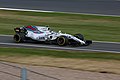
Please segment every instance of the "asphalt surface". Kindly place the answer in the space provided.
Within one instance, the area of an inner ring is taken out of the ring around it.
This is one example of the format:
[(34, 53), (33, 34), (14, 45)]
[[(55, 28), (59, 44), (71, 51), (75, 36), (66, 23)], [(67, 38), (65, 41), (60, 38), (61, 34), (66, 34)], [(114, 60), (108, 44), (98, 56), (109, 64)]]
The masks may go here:
[(120, 0), (0, 0), (0, 7), (8, 8), (12, 8), (27, 9), (43, 10), (52, 11), (68, 12), (83, 13), (97, 14), (110, 15), (116, 15), (120, 16)]
[(89, 46), (74, 47), (67, 46), (63, 47), (61, 47), (57, 45), (49, 45), (37, 43), (32, 42), (28, 43), (16, 43), (13, 41), (13, 37), (11, 36), (0, 36), (0, 46), (4, 46), (15, 47), (21, 47), (36, 48), (43, 48), (54, 49), (67, 50), (71, 50), (86, 51), (91, 51), (104, 52), (119, 53), (120, 53), (120, 43), (108, 43), (102, 42), (104, 43), (100, 42), (92, 42), (94, 43)]

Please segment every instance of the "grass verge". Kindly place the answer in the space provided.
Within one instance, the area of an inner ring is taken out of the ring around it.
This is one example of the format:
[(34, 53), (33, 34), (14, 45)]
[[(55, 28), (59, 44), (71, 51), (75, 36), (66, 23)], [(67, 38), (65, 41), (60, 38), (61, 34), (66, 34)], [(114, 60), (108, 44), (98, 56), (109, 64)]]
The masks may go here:
[(51, 26), (54, 30), (59, 31), (57, 30), (62, 30), (64, 32), (72, 34), (81, 33), (88, 39), (96, 40), (101, 41), (109, 41), (120, 42), (120, 32), (119, 34), (120, 28), (120, 17), (114, 17), (104, 16), (88, 15), (76, 14), (58, 13), (53, 13), (35, 12), (14, 11), (10, 11), (0, 10), (0, 34), (14, 34), (13, 29), (15, 27), (17, 27), (25, 25), (47, 25)]
[(22, 57), (26, 56), (24, 57), (36, 55), (37, 56), (46, 56), (58, 58), (66, 58), (81, 59), (100, 59), (103, 60), (101, 59), (114, 60), (120, 60), (120, 54), (107, 53), (103, 52), (85, 52), (71, 51), (64, 51), (54, 50), (50, 50), (36, 49), (32, 49), (18, 48), (0, 48), (0, 56), (4, 55), (11, 56), (24, 56)]
[(42, 66), (48, 66), (57, 67), (73, 69), (82, 70), (93, 71), (97, 72), (112, 73), (120, 74), (120, 54), (107, 53), (95, 52), (84, 52), (76, 51), (72, 51), (52, 50), (36, 49), (32, 49), (16, 48), (0, 48), (0, 61), (6, 61), (18, 63), (33, 65)]

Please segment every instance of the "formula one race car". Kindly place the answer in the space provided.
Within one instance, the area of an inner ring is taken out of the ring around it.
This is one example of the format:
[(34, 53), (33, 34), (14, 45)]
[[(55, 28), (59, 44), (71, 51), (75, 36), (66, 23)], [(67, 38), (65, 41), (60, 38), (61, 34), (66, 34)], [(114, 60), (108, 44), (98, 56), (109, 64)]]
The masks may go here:
[(60, 46), (71, 45), (76, 45), (74, 46), (78, 45), (80, 46), (85, 45), (87, 45), (85, 46), (92, 44), (92, 41), (90, 40), (85, 40), (82, 34), (78, 34), (72, 35), (64, 33), (61, 33), (61, 31), (57, 32), (53, 31), (48, 27), (40, 26), (22, 26), (24, 27), (14, 28), (15, 33), (14, 37), (14, 41), (18, 43), (23, 42), (27, 42), (29, 40), (40, 42), (52, 44), (56, 44)]

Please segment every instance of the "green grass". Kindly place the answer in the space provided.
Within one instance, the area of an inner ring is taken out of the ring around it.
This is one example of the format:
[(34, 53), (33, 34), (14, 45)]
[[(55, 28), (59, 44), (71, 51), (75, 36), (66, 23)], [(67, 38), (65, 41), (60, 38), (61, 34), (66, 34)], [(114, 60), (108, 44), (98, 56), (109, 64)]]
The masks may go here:
[(94, 40), (103, 41), (109, 41), (120, 42), (120, 17), (116, 17), (102, 16), (88, 15), (76, 14), (58, 13), (52, 13), (34, 12), (12, 11), (8, 11), (0, 10), (0, 34), (14, 34), (13, 29), (15, 27), (19, 27), (25, 25), (44, 25), (42, 26), (48, 25), (52, 28), (57, 31), (60, 30), (63, 32), (72, 34), (81, 33), (85, 36), (85, 38)]
[(39, 56), (45, 56), (59, 58), (68, 58), (83, 59), (98, 59), (103, 60), (101, 59), (105, 60), (103, 59), (112, 60), (120, 60), (120, 54), (107, 53), (101, 52), (86, 52), (72, 51), (56, 51), (58, 50), (54, 51), (56, 50), (51, 50), (37, 49), (31, 49), (17, 48), (0, 48), (0, 56), (15, 57), (15, 56), (19, 57), (17, 56), (22, 57), (27, 57), (36, 55)]

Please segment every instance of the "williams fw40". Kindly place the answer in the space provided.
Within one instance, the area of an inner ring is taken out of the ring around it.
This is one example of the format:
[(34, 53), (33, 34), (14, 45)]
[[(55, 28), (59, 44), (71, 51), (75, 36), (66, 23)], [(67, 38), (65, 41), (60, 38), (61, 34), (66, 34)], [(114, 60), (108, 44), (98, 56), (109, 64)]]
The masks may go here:
[(92, 41), (90, 40), (85, 40), (83, 35), (81, 34), (69, 35), (71, 34), (62, 33), (61, 31), (57, 32), (56, 32), (52, 30), (48, 27), (40, 26), (22, 26), (24, 27), (14, 28), (15, 33), (14, 37), (14, 41), (18, 43), (22, 42), (33, 41), (39, 42), (43, 43), (56, 44), (60, 46), (70, 45), (77, 46), (84, 46), (82, 45), (86, 46), (92, 44)]

